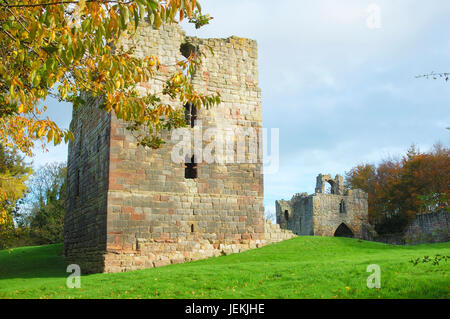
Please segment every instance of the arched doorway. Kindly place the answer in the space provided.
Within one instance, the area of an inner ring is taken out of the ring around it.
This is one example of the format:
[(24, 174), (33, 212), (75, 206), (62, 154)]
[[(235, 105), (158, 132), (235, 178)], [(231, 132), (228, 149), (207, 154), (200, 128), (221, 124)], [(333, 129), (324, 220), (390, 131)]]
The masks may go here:
[(330, 180), (328, 180), (325, 182), (324, 193), (327, 194), (335, 194), (335, 185), (334, 181)]
[(335, 237), (343, 237), (354, 238), (354, 235), (352, 231), (348, 226), (343, 223), (339, 225), (339, 226), (336, 230), (334, 234)]

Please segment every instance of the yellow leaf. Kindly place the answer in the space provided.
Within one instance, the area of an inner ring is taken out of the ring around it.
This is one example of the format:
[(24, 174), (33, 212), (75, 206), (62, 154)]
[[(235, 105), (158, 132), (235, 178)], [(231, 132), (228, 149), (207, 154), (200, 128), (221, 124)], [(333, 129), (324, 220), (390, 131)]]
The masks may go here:
[(53, 130), (51, 130), (53, 129), (49, 130), (47, 134), (47, 139), (49, 143), (53, 138)]
[(45, 130), (45, 124), (43, 123), (42, 122), (37, 133), (37, 136), (40, 137), (42, 136)]
[(84, 10), (82, 9), (84, 9), (86, 4), (86, 0), (80, 0), (78, 3), (80, 12)]

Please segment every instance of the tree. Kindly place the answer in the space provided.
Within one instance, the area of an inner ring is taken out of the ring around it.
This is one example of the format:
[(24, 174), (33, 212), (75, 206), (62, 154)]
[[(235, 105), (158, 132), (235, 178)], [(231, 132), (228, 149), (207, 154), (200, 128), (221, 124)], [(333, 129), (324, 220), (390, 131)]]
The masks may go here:
[(450, 188), (449, 190), (450, 172), (450, 149), (444, 147), (440, 144), (436, 144), (430, 152), (426, 153), (417, 153), (412, 156), (405, 157), (402, 162), (402, 177), (403, 189), (411, 195), (402, 203), (409, 211), (417, 211), (417, 207), (419, 213), (425, 213), (434, 212), (440, 210), (449, 210)]
[(30, 180), (29, 187), (29, 192), (26, 205), (23, 209), (29, 212), (28, 216), (25, 216), (23, 226), (28, 227), (30, 231), (30, 235), (36, 244), (42, 244), (57, 243), (63, 241), (63, 226), (65, 210), (66, 184), (67, 168), (65, 163), (49, 163), (39, 168), (33, 175)]
[(435, 80), (439, 78), (445, 80), (447, 83), (449, 80), (450, 72), (446, 72), (438, 73), (432, 72), (430, 73), (416, 76), (416, 78), (424, 78), (428, 79), (431, 78)]
[(81, 91), (103, 98), (103, 108), (109, 112), (114, 111), (118, 118), (130, 122), (130, 129), (146, 128), (146, 134), (140, 135), (139, 144), (157, 149), (164, 142), (159, 135), (160, 130), (184, 126), (183, 111), (163, 102), (160, 97), (165, 96), (181, 101), (183, 105), (188, 102), (198, 107), (203, 106), (209, 107), (220, 102), (220, 94), (203, 95), (193, 89), (191, 78), (196, 68), (201, 62), (202, 52), (193, 52), (186, 58), (176, 63), (176, 71), (168, 77), (162, 93), (154, 92), (144, 96), (138, 94), (137, 87), (151, 79), (161, 67), (157, 56), (141, 58), (133, 57), (133, 48), (124, 49), (120, 40), (133, 35), (139, 25), (145, 21), (157, 29), (163, 24), (181, 22), (185, 17), (198, 28), (208, 23), (211, 17), (202, 14), (200, 4), (195, 0), (62, 0), (55, 1), (30, 0), (0, 0), (0, 108), (0, 142), (4, 145), (15, 146), (29, 156), (36, 140), (58, 143), (72, 138), (72, 133), (61, 129), (49, 118), (41, 117), (45, 108), (38, 107), (48, 96), (73, 103), (74, 107), (83, 107)]
[(30, 165), (24, 161), (24, 158), (18, 155), (17, 151), (8, 149), (0, 145), (0, 248), (3, 248), (10, 239), (14, 231), (14, 224), (13, 220), (18, 201), (24, 196), (27, 190), (26, 182), (32, 171)]
[(444, 210), (449, 211), (450, 192), (448, 182), (450, 178), (450, 149), (443, 147), (437, 143), (430, 152), (422, 153), (412, 146), (401, 160), (384, 160), (378, 166), (367, 164), (358, 166), (346, 173), (346, 185), (353, 188), (360, 188), (369, 194), (369, 217), (371, 222), (375, 224), (377, 232), (383, 233), (401, 232), (411, 219), (419, 213), (429, 213)]

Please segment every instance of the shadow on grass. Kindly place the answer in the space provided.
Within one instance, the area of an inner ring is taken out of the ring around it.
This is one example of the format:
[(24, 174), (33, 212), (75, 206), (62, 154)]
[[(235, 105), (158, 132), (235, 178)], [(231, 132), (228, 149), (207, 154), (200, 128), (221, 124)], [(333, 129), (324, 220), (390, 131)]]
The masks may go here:
[(0, 280), (5, 279), (16, 279), (21, 278), (25, 279), (38, 278), (52, 278), (67, 277), (66, 269), (67, 265), (62, 254), (62, 244), (56, 244), (52, 245), (14, 248), (13, 249), (0, 251)]

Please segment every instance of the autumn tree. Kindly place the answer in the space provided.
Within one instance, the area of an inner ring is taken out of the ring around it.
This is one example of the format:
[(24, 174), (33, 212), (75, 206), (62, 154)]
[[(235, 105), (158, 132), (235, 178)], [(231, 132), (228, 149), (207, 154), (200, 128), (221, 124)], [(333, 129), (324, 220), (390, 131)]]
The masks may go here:
[(436, 144), (430, 152), (426, 153), (422, 153), (418, 152), (412, 155), (408, 154), (403, 158), (402, 165), (402, 189), (406, 190), (412, 195), (403, 202), (405, 209), (412, 211), (417, 211), (417, 207), (419, 213), (425, 213), (434, 212), (440, 210), (444, 210), (449, 211), (450, 189), (450, 149), (444, 147), (440, 144)]
[(348, 187), (359, 188), (367, 192), (369, 196), (369, 217), (371, 222), (376, 225), (377, 231), (381, 233), (399, 232), (419, 213), (429, 213), (444, 210), (449, 211), (450, 192), (449, 188), (450, 174), (450, 150), (438, 144), (429, 152), (421, 153), (413, 146), (409, 149), (406, 155), (399, 160), (384, 160), (377, 166), (369, 164), (359, 165), (346, 173), (346, 183)]
[(191, 78), (201, 60), (202, 52), (194, 52), (176, 63), (176, 71), (168, 77), (162, 92), (150, 92), (145, 96), (138, 94), (137, 86), (151, 80), (161, 66), (157, 56), (139, 58), (133, 55), (133, 48), (123, 49), (120, 39), (131, 37), (141, 23), (147, 23), (156, 28), (168, 23), (178, 23), (186, 18), (198, 28), (208, 23), (211, 18), (201, 13), (201, 7), (197, 0), (65, 0), (59, 1), (27, 0), (0, 0), (0, 141), (2, 145), (14, 146), (26, 154), (31, 155), (35, 140), (57, 144), (72, 137), (71, 132), (59, 128), (52, 119), (43, 117), (44, 108), (38, 105), (48, 97), (73, 103), (74, 107), (84, 107), (80, 92), (89, 92), (92, 96), (104, 98), (102, 108), (109, 112), (113, 111), (121, 119), (130, 122), (130, 128), (145, 127), (147, 134), (138, 140), (141, 145), (156, 148), (163, 143), (159, 131), (184, 126), (183, 111), (162, 101), (163, 95), (174, 101), (189, 102), (197, 107), (214, 105), (220, 102), (219, 94), (202, 95), (193, 88)]
[(26, 193), (27, 189), (26, 182), (32, 172), (30, 165), (23, 160), (25, 159), (14, 150), (10, 150), (0, 145), (0, 248), (4, 248), (13, 235), (14, 231), (14, 224), (13, 219), (16, 209), (18, 201), (22, 199)]

